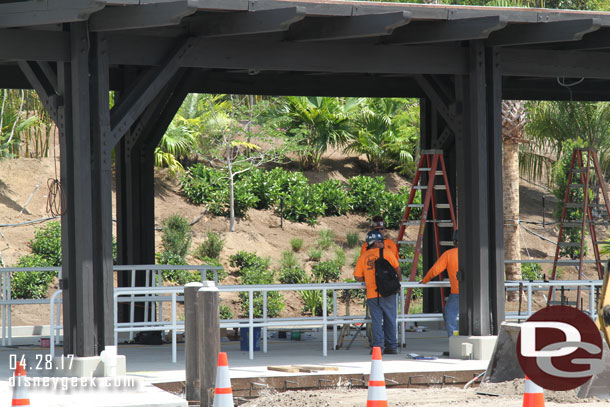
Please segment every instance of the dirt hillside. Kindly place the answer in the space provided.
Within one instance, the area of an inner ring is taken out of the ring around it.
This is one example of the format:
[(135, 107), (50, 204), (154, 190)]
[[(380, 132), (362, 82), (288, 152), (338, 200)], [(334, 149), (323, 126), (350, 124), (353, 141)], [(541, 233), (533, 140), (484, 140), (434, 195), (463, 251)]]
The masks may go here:
[[(280, 218), (271, 210), (250, 210), (247, 217), (238, 222), (235, 233), (228, 232), (228, 219), (206, 215), (192, 227), (193, 235), (192, 249), (196, 248), (204, 239), (205, 234), (209, 229), (221, 233), (226, 242), (220, 259), (228, 271), (228, 257), (240, 250), (256, 251), (260, 256), (272, 258), (272, 267), (276, 267), (282, 251), (289, 250), (291, 237), (301, 237), (304, 241), (303, 248), (298, 255), (307, 270), (311, 269), (311, 263), (307, 261), (307, 250), (315, 245), (320, 230), (331, 229), (335, 234), (337, 245), (345, 247), (347, 231), (358, 230), (362, 239), (368, 228), (368, 219), (360, 215), (350, 215), (339, 217), (322, 217), (314, 227), (299, 223), (284, 221), (284, 228), (280, 229)], [(28, 243), (33, 238), (35, 230), (41, 227), (49, 216), (47, 209), (49, 190), (47, 186), (49, 179), (54, 179), (59, 171), (59, 163), (55, 164), (53, 158), (41, 159), (0, 160), (0, 259), (5, 267), (14, 266), (20, 256), (31, 253)], [(543, 216), (542, 207), (542, 196), (547, 196), (545, 217), (547, 222), (551, 219), (551, 208), (553, 199), (548, 198), (549, 194), (540, 188), (524, 183), (521, 187), (521, 216), (523, 221), (522, 238), (522, 258), (552, 258), (557, 230), (555, 226), (542, 227)], [(194, 222), (205, 211), (205, 207), (188, 204), (179, 193), (178, 180), (170, 176), (164, 171), (158, 171), (155, 180), (155, 222), (157, 226), (171, 214), (177, 213)], [(304, 172), (311, 182), (319, 182), (329, 179), (346, 180), (350, 177), (362, 173), (364, 166), (358, 158), (346, 156), (337, 151), (332, 151), (323, 161), (322, 169), (317, 172)], [(48, 306), (39, 306), (36, 312), (13, 312), (13, 325), (32, 324), (37, 318), (47, 322)], [(388, 189), (394, 192), (408, 184), (407, 180), (395, 174), (382, 174), (385, 178)], [(355, 249), (346, 249), (347, 264), (342, 271), (342, 278), (350, 278), (353, 270), (352, 263)], [(297, 298), (288, 298), (285, 313), (299, 313), (301, 305)], [(225, 284), (233, 284), (237, 279), (230, 275)], [(156, 242), (159, 250), (162, 235), (158, 231)], [(198, 259), (187, 257), (191, 264), (198, 264)], [(329, 250), (322, 259), (329, 258), (334, 254)], [(408, 231), (408, 236), (413, 238), (415, 231)], [(542, 265), (548, 275), (549, 265)], [(396, 230), (390, 236), (396, 239)]]

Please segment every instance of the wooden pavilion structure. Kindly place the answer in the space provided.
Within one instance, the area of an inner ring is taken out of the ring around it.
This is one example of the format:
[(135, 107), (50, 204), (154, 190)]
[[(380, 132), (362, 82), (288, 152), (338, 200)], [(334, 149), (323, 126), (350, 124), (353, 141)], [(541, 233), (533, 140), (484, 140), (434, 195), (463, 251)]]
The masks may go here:
[[(113, 340), (112, 289), (112, 184), (111, 151), (115, 150), (119, 263), (124, 264), (154, 264), (153, 151), (188, 92), (282, 95), (319, 95), (422, 98), (422, 148), (443, 148), (459, 201), (460, 265), (465, 277), (461, 283), (460, 332), (470, 335), (493, 335), (504, 318), (501, 103), (501, 99), (610, 100), (610, 13), (525, 9), (514, 9), (316, 0), (0, 0), (0, 88), (34, 88), (60, 129), (62, 200), (64, 327), (65, 353), (92, 357)], [(431, 244), (427, 245), (425, 262), (433, 261)], [(109, 109), (109, 91), (114, 91), (114, 106)]]

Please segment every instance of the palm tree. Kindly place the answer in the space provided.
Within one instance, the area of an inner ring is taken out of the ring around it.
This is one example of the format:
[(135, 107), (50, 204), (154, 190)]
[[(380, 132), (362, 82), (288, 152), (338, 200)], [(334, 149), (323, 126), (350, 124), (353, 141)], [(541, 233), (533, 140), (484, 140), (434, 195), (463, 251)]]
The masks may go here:
[(362, 98), (349, 98), (345, 99), (326, 97), (302, 97), (290, 96), (282, 99), (276, 109), (276, 114), (278, 118), (278, 127), (283, 128), (288, 136), (296, 138), (301, 149), (297, 152), (304, 168), (319, 168), (322, 155), (327, 150), (328, 146), (342, 146), (347, 142), (352, 130), (350, 119), (350, 114), (358, 109), (363, 102)]
[(377, 98), (367, 99), (363, 102), (360, 112), (357, 116), (354, 124), (355, 130), (351, 133), (346, 148), (346, 152), (364, 154), (374, 172), (397, 168), (406, 174), (414, 165), (414, 158), (419, 142), (419, 108), (416, 101), (407, 99)]
[[(525, 127), (527, 119), (524, 101), (513, 101), (507, 100), (502, 102), (502, 126), (503, 148), (503, 195), (504, 217), (504, 244), (505, 258), (516, 260), (520, 260), (520, 252), (519, 197), (519, 145), (524, 139)], [(507, 280), (522, 280), (521, 263), (505, 264), (505, 275)], [(517, 297), (516, 292), (511, 292), (508, 299), (514, 301)]]

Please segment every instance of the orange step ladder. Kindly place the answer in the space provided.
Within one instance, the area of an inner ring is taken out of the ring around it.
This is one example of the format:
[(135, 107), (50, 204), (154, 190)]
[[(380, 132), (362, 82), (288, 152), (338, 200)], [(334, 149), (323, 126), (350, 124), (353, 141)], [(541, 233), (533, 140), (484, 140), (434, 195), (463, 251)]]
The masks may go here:
[[(596, 269), (599, 278), (603, 280), (604, 270), (600, 255), (600, 244), (610, 244), (610, 241), (598, 241), (596, 226), (610, 226), (610, 210), (606, 188), (601, 174), (596, 152), (591, 148), (576, 148), (573, 152), (567, 182), (561, 219), (551, 278), (555, 281), (558, 265), (576, 265), (578, 272), (578, 279), (581, 280), (583, 276), (585, 233), (588, 232), (591, 237)], [(578, 259), (564, 260), (559, 260), (561, 250), (568, 247), (579, 247)], [(569, 241), (564, 239), (564, 230), (570, 228), (580, 228), (580, 241)], [(549, 289), (548, 305), (553, 305), (554, 286)], [(580, 306), (580, 287), (578, 287), (575, 304), (566, 304)], [(603, 203), (595, 202), (590, 202), (590, 197), (595, 193), (595, 200), (603, 199)], [(582, 219), (574, 219), (574, 215), (578, 215), (577, 209), (581, 209)], [(605, 221), (599, 219), (606, 216)], [(582, 200), (579, 192), (582, 191)], [(562, 298), (561, 303), (566, 305)], [(601, 198), (598, 192), (601, 191)]]
[[(397, 242), (398, 250), (403, 245), (414, 245), (414, 251), (409, 281), (415, 281), (418, 263), (422, 248), (422, 242), (426, 225), (430, 224), (434, 231), (436, 258), (441, 256), (441, 246), (453, 247), (453, 241), (440, 241), (439, 236), (439, 227), (451, 227), (454, 232), (457, 228), (454, 208), (449, 185), (442, 150), (423, 150), (421, 153), (408, 201), (400, 227)], [(416, 240), (404, 240), (406, 227), (413, 225), (419, 225)], [(410, 220), (409, 218), (412, 208), (422, 208), (421, 220)], [(408, 313), (411, 301), (412, 289), (408, 288), (405, 301), (404, 314)], [(437, 202), (434, 191), (445, 191), (443, 202)], [(420, 204), (413, 203), (418, 191), (422, 191), (423, 197)], [(444, 289), (441, 288), (442, 299), (444, 308)], [(400, 262), (409, 262), (409, 259), (401, 259)], [(438, 218), (442, 211), (444, 216)], [(428, 217), (431, 212), (431, 218)], [(423, 179), (427, 176), (427, 180)]]

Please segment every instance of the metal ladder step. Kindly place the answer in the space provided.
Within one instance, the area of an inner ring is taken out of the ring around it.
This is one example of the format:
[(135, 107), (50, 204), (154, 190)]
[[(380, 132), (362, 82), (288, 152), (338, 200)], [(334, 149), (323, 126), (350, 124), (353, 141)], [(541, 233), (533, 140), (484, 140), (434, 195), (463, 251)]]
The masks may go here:
[[(449, 220), (426, 220), (426, 223), (436, 223), (438, 227), (453, 227), (453, 222)], [(402, 223), (402, 225), (407, 226), (413, 226), (420, 225), (421, 221), (417, 221), (411, 220), (413, 221), (407, 221)]]
[[(433, 188), (435, 190), (446, 190), (446, 186), (444, 185), (440, 185), (434, 185)], [(418, 190), (426, 190), (429, 188), (425, 185), (423, 186), (419, 185), (416, 185), (418, 186), (414, 186), (413, 189)]]
[[(418, 171), (425, 172), (430, 172), (431, 170), (431, 168), (427, 167), (421, 167), (423, 168), (419, 168)], [(441, 170), (437, 170), (435, 173), (435, 175), (443, 175), (443, 171)]]
[(416, 243), (416, 241), (408, 241), (404, 240), (401, 240), (397, 241), (397, 244), (403, 245), (401, 244), (410, 245), (415, 245)]
[(600, 245), (610, 245), (610, 241), (593, 241), (593, 244)]
[[(557, 263), (557, 265), (577, 265), (581, 262), (578, 260), (558, 260)], [(583, 261), (583, 264), (598, 263), (603, 264), (606, 262), (602, 260), (596, 261), (598, 260), (591, 260), (589, 261)]]
[(448, 203), (439, 203), (434, 205), (437, 207), (435, 208), (440, 209), (449, 209), (450, 207)]
[(454, 246), (454, 242), (452, 241), (439, 241), (439, 245), (442, 246)]
[(585, 186), (585, 184), (575, 183), (573, 183), (568, 185), (569, 188), (584, 188)]
[(581, 243), (579, 242), (561, 242), (557, 244), (561, 247), (580, 247), (581, 245)]
[[(584, 207), (584, 202), (569, 202), (565, 203), (565, 208), (576, 208), (580, 209)], [(605, 208), (605, 204), (601, 204), (589, 203), (587, 206), (590, 208)]]
[[(563, 223), (563, 227), (565, 228), (578, 227), (582, 227), (582, 221), (567, 221)], [(586, 220), (586, 224), (591, 224), (594, 226), (610, 226), (610, 222), (597, 222), (589, 220)]]

